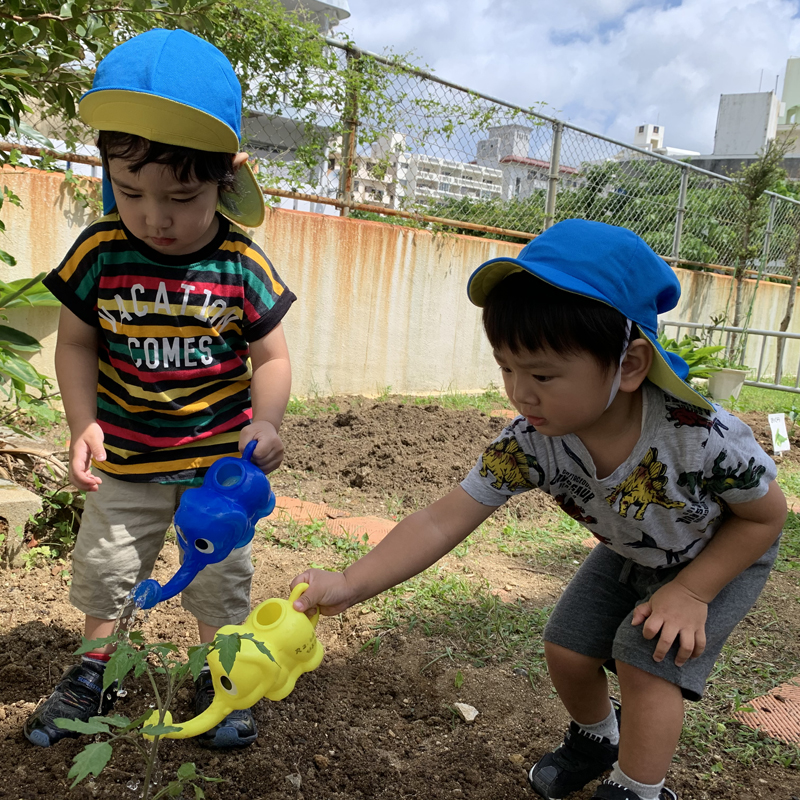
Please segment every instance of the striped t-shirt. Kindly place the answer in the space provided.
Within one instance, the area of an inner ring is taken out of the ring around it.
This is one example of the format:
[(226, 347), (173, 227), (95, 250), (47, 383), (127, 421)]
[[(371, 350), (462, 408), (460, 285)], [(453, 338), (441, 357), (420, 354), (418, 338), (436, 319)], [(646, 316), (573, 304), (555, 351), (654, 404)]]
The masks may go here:
[(49, 274), (43, 283), (79, 319), (99, 329), (97, 419), (104, 433), (107, 461), (93, 463), (94, 467), (118, 479), (138, 482), (199, 483), (206, 469), (219, 457), (238, 454), (239, 431), (253, 418), (250, 397), (251, 366), (248, 343), (267, 335), (281, 320), (296, 297), (286, 287), (260, 248), (240, 229), (218, 214), (219, 230), (213, 241), (196, 253), (168, 257), (153, 250), (128, 232), (116, 213), (100, 219), (81, 234), (59, 267)]

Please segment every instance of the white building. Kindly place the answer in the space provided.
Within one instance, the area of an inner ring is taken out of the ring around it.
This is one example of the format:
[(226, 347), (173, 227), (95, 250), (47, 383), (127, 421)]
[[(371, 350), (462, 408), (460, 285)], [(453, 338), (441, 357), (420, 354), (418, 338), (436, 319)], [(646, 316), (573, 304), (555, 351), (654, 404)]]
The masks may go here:
[[(369, 156), (357, 156), (351, 186), (353, 201), (400, 209), (411, 202), (432, 200), (501, 198), (504, 173), (500, 170), (408, 151), (406, 136), (397, 132), (383, 137), (373, 144)], [(339, 145), (332, 154), (330, 184), (338, 179)]]
[[(633, 144), (638, 147), (651, 152), (677, 159), (684, 159), (699, 156), (700, 152), (665, 146), (664, 143), (665, 131), (664, 126), (646, 123), (638, 126), (635, 131)], [(633, 154), (628, 154), (629, 159)]]
[[(495, 167), (501, 171), (503, 179), (501, 196), (504, 201), (514, 198), (523, 199), (537, 191), (546, 190), (548, 185), (550, 168), (549, 161), (529, 157), (531, 134), (535, 128), (520, 124), (510, 124), (488, 128), (488, 138), (478, 142), (476, 163), (484, 168)], [(573, 187), (579, 185), (578, 168), (563, 165), (559, 165), (560, 186), (565, 187)]]

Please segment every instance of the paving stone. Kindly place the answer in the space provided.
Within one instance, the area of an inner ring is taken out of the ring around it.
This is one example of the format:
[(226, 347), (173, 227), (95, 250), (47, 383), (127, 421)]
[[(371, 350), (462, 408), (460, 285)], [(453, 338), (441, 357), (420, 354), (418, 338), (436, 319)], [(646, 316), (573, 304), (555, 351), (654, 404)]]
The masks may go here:
[(24, 530), (30, 515), (34, 515), (40, 511), (42, 507), (41, 498), (11, 481), (0, 479), (0, 516), (6, 520), (8, 527), (7, 539), (2, 548), (5, 557), (12, 566), (18, 566), (20, 562), (20, 553), (23, 544), (17, 534), (17, 529)]
[(752, 699), (748, 704), (755, 712), (740, 711), (734, 714), (734, 718), (751, 728), (761, 731), (771, 737), (789, 743), (800, 744), (800, 675), (775, 688), (765, 695)]

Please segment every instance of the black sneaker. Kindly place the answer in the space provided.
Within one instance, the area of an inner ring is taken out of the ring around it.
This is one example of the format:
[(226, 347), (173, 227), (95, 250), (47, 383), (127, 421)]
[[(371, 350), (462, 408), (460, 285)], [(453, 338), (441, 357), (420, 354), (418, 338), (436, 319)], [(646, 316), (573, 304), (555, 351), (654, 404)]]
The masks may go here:
[[(642, 800), (636, 792), (613, 781), (607, 779), (600, 784), (594, 794), (592, 800)], [(659, 795), (659, 800), (678, 800), (676, 793), (664, 786)]]
[[(586, 732), (572, 721), (561, 745), (554, 751), (545, 755), (531, 768), (528, 777), (530, 787), (546, 800), (557, 800), (583, 788), (586, 784), (611, 768), (618, 757), (618, 745), (612, 745), (609, 739)], [(621, 711), (619, 703), (612, 698), (611, 702), (619, 723)]]
[(48, 747), (64, 738), (77, 738), (79, 733), (65, 730), (54, 724), (56, 718), (76, 719), (87, 722), (91, 717), (104, 715), (113, 708), (117, 698), (116, 688), (111, 687), (103, 694), (102, 687), (105, 664), (84, 659), (80, 664), (74, 665), (67, 670), (49, 698), (42, 703), (26, 720), (24, 726), (24, 736), (34, 744), (43, 747)]
[[(256, 740), (258, 734), (257, 725), (250, 709), (233, 710), (217, 726), (195, 738), (202, 747), (217, 748), (227, 748), (248, 746)], [(203, 669), (195, 683), (195, 690), (194, 711), (196, 716), (200, 714), (210, 706), (214, 697), (213, 679), (209, 670)]]

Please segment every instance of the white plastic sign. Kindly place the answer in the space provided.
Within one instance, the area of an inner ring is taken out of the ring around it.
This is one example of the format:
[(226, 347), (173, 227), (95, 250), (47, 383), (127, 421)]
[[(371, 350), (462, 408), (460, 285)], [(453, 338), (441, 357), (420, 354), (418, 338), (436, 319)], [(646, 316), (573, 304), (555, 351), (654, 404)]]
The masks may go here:
[(772, 436), (773, 448), (775, 454), (790, 450), (789, 438), (787, 433), (785, 415), (784, 413), (768, 414), (768, 418)]

